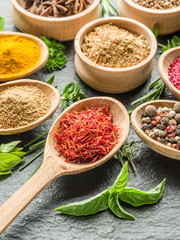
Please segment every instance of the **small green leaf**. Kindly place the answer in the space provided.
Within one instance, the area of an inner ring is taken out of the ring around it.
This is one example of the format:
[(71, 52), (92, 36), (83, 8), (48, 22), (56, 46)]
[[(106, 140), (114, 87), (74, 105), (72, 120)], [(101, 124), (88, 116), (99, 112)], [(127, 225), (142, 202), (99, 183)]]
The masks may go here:
[(0, 172), (6, 171), (11, 169), (17, 165), (21, 162), (24, 160), (19, 157), (15, 155), (13, 155), (9, 153), (0, 153)]
[(50, 85), (52, 85), (54, 81), (55, 77), (54, 74), (46, 83)]
[(154, 34), (156, 38), (158, 37), (158, 33), (159, 31), (158, 26), (159, 25), (155, 24), (152, 31), (153, 31)]
[(21, 158), (27, 153), (25, 152), (18, 152), (14, 151), (16, 152), (12, 151), (14, 152), (9, 152), (13, 155), (15, 155)]
[(95, 196), (83, 201), (77, 202), (67, 205), (56, 208), (55, 211), (59, 211), (65, 214), (67, 214), (77, 216), (84, 216), (97, 213), (97, 212), (105, 210), (108, 208), (108, 202), (109, 192), (110, 191), (106, 190), (101, 193)]
[(0, 147), (0, 152), (4, 153), (8, 153), (12, 151), (21, 141), (15, 141), (5, 144), (1, 144)]
[(164, 179), (159, 185), (147, 192), (141, 191), (137, 189), (131, 188), (125, 188), (123, 192), (120, 194), (118, 196), (120, 200), (130, 204), (136, 207), (147, 204), (152, 204), (157, 203), (162, 196), (162, 195), (164, 191), (164, 187), (166, 179)]
[(115, 181), (113, 185), (110, 189), (110, 191), (109, 189), (110, 193), (118, 193), (118, 194), (122, 192), (126, 186), (128, 179), (128, 162), (126, 162), (123, 166), (120, 172), (120, 173)]
[(119, 202), (118, 197), (117, 195), (112, 194), (109, 196), (108, 205), (109, 207), (112, 212), (118, 217), (127, 219), (134, 220), (135, 218), (134, 216), (125, 211), (122, 207)]
[[(7, 171), (0, 172), (0, 176), (11, 174), (11, 171), (9, 170), (5, 170)], [(1, 179), (0, 178), (0, 180), (1, 180)]]
[(0, 17), (0, 31), (3, 31), (4, 29), (4, 18), (2, 17)]

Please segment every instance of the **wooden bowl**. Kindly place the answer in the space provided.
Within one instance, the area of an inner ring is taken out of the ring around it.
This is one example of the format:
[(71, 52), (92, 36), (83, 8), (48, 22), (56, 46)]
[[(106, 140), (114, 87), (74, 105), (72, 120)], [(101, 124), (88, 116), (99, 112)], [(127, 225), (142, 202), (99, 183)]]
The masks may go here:
[[(75, 57), (75, 67), (78, 74), (81, 79), (93, 88), (103, 92), (112, 93), (120, 93), (129, 91), (135, 89), (146, 81), (150, 75), (153, 67), (154, 57), (157, 48), (157, 44), (156, 39), (151, 31), (144, 25), (134, 20), (126, 18), (116, 17), (111, 17), (109, 18), (101, 18), (93, 21), (89, 23), (82, 27), (76, 36), (75, 41), (75, 50), (76, 54)], [(89, 60), (84, 54), (81, 49), (82, 42), (85, 35), (89, 32), (95, 27), (105, 23), (112, 23), (129, 31), (139, 35), (144, 35), (149, 43), (151, 48), (149, 56), (143, 61), (137, 65), (125, 68), (110, 68), (101, 66)]]
[(180, 150), (174, 149), (161, 143), (160, 143), (146, 135), (142, 129), (141, 131), (142, 124), (141, 117), (142, 119), (142, 114), (144, 111), (146, 106), (150, 104), (154, 105), (156, 108), (161, 107), (173, 107), (173, 106), (176, 102), (177, 101), (163, 100), (155, 100), (157, 101), (152, 101), (142, 104), (136, 108), (133, 112), (131, 116), (131, 119), (132, 125), (137, 134), (144, 143), (148, 145), (151, 149), (158, 153), (167, 157), (175, 159), (180, 160)]
[(160, 35), (164, 35), (168, 34), (173, 33), (180, 30), (180, 22), (177, 20), (180, 19), (180, 7), (173, 8), (165, 10), (157, 10), (143, 7), (137, 4), (136, 4), (131, 0), (118, 0), (118, 10), (120, 14), (124, 17), (126, 17), (134, 19), (141, 22), (147, 26), (152, 30), (155, 24), (156, 25), (157, 23), (158, 29), (158, 34)]
[(51, 106), (49, 110), (46, 114), (35, 121), (25, 126), (20, 127), (16, 128), (4, 129), (0, 129), (0, 135), (8, 135), (20, 133), (28, 131), (38, 126), (44, 122), (50, 117), (51, 117), (58, 107), (60, 102), (60, 95), (56, 88), (46, 83), (35, 80), (27, 79), (24, 79), (20, 80), (12, 81), (10, 82), (1, 84), (0, 87), (0, 91), (2, 91), (8, 87), (13, 86), (17, 86), (32, 85), (36, 86), (45, 92), (45, 94), (49, 97), (51, 104)]
[(158, 63), (158, 69), (161, 76), (161, 77), (169, 90), (171, 91), (173, 95), (180, 99), (180, 90), (177, 89), (170, 81), (168, 75), (168, 69), (170, 65), (174, 60), (175, 58), (180, 57), (180, 47), (177, 47), (170, 49), (164, 52), (160, 57)]
[(17, 28), (21, 30), (23, 32), (30, 33), (37, 36), (45, 36), (47, 37), (56, 39), (60, 41), (66, 41), (74, 39), (75, 36), (81, 27), (88, 22), (95, 19), (99, 17), (100, 11), (100, 0), (90, 0), (92, 3), (87, 9), (78, 14), (71, 16), (58, 18), (50, 17), (45, 17), (36, 15), (29, 12), (20, 6), (19, 1), (21, 0), (11, 0), (12, 6), (12, 14), (13, 20)]
[(3, 82), (18, 79), (25, 77), (32, 74), (36, 72), (43, 67), (46, 63), (48, 59), (49, 55), (48, 47), (46, 45), (42, 40), (36, 37), (29, 34), (20, 33), (18, 32), (13, 32), (4, 31), (0, 32), (0, 36), (21, 36), (28, 39), (32, 41), (37, 45), (40, 50), (41, 56), (40, 61), (37, 61), (37, 64), (32, 66), (32, 67), (27, 69), (26, 71), (24, 70), (15, 74), (12, 74), (12, 76), (6, 76), (0, 75), (0, 82)]

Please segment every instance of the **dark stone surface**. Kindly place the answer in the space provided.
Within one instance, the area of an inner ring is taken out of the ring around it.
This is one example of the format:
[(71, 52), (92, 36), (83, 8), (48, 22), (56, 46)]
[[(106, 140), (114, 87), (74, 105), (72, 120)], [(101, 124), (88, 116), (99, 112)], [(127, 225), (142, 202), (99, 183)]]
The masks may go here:
[[(141, 150), (141, 154), (136, 158), (135, 162), (137, 169), (136, 176), (129, 170), (130, 174), (128, 186), (132, 186), (143, 190), (147, 190), (155, 186), (165, 177), (167, 178), (164, 195), (162, 199), (158, 204), (136, 208), (126, 207), (128, 211), (137, 217), (135, 221), (119, 219), (113, 215), (110, 211), (105, 211), (91, 216), (83, 217), (75, 217), (61, 214), (53, 211), (54, 208), (64, 204), (88, 198), (100, 192), (113, 183), (121, 168), (120, 164), (114, 159), (109, 160), (106, 164), (88, 172), (72, 176), (64, 176), (56, 180), (47, 187), (16, 219), (0, 238), (4, 240), (34, 240), (54, 240), (59, 239), (72, 240), (111, 239), (115, 240), (119, 239), (126, 240), (150, 240), (154, 239), (169, 240), (180, 240), (180, 215), (179, 211), (180, 199), (180, 176), (179, 172), (180, 166), (180, 161), (175, 160), (164, 157), (154, 152), (141, 142), (132, 129), (131, 130), (130, 137), (135, 138), (137, 145)], [(67, 67), (60, 71), (54, 73), (56, 77), (55, 83), (58, 87), (60, 93), (65, 85), (70, 82), (79, 82), (87, 97), (92, 96), (101, 96), (105, 95), (112, 96), (119, 100), (128, 108), (133, 100), (147, 93), (149, 83), (159, 77), (157, 69), (157, 62), (159, 55), (157, 52), (155, 65), (150, 79), (141, 87), (129, 93), (112, 95), (101, 93), (90, 88), (78, 78), (74, 68), (74, 56), (73, 41), (66, 43), (67, 47)], [(0, 205), (17, 190), (27, 179), (42, 160), (41, 157), (23, 171), (14, 170), (12, 175), (0, 182)], [(10, 141), (20, 139), (24, 143), (45, 131), (48, 131), (51, 125), (59, 114), (59, 109), (52, 117), (39, 127), (26, 133), (10, 136), (0, 136), (0, 143), (4, 143)], [(0, 15), (5, 17), (5, 30), (19, 31), (14, 26), (11, 17), (9, 1), (5, 1), (1, 0)], [(47, 74), (40, 70), (39, 72), (29, 77), (43, 81), (47, 80), (53, 74)], [(170, 92), (166, 88), (163, 99), (175, 99)], [(161, 41), (165, 41), (169, 36), (161, 38)]]

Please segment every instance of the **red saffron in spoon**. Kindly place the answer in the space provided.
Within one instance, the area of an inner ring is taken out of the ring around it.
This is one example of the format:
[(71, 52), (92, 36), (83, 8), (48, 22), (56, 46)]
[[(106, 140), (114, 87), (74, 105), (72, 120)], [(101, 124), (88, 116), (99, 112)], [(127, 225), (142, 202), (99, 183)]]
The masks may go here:
[(94, 162), (100, 159), (109, 153), (119, 140), (121, 131), (118, 127), (113, 124), (113, 120), (111, 115), (109, 112), (109, 105), (105, 104), (101, 107), (96, 107), (86, 108), (82, 111), (69, 113), (61, 120), (59, 128), (55, 134), (55, 146), (59, 153), (59, 155), (63, 155), (66, 159), (67, 162), (76, 163), (85, 163)]

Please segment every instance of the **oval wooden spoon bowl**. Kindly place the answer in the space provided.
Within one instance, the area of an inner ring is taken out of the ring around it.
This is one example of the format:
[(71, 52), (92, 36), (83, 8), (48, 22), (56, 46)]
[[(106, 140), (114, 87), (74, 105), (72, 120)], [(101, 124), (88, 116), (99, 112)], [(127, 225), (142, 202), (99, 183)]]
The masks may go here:
[(46, 63), (48, 59), (49, 55), (48, 47), (46, 45), (41, 39), (32, 35), (23, 33), (15, 32), (2, 31), (1, 33), (0, 31), (0, 37), (3, 36), (18, 36), (26, 38), (29, 40), (33, 41), (38, 47), (40, 50), (41, 55), (40, 60), (41, 61), (37, 61), (36, 65), (33, 65), (32, 67), (17, 73), (13, 74), (11, 75), (13, 76), (0, 75), (0, 82), (10, 81), (11, 80), (20, 79), (27, 76), (32, 74), (36, 72), (42, 68)]
[[(80, 173), (94, 168), (104, 163), (113, 156), (116, 151), (121, 147), (127, 137), (129, 130), (129, 116), (124, 106), (118, 101), (112, 98), (108, 97), (93, 97), (95, 98), (90, 98), (74, 103), (61, 114), (52, 126), (48, 135), (45, 147), (44, 158), (43, 162), (39, 170), (11, 197), (0, 207), (0, 234), (4, 231), (26, 206), (53, 180), (58, 177), (64, 175), (70, 175)], [(103, 103), (106, 103), (110, 105), (110, 112), (113, 117), (113, 123), (118, 126), (122, 128), (121, 136), (119, 141), (117, 145), (105, 156), (101, 159), (93, 163), (80, 164), (76, 164), (65, 162), (65, 157), (59, 157), (54, 145), (54, 134), (59, 126), (60, 119), (64, 117), (67, 112), (79, 111), (85, 108), (83, 107), (99, 106)]]
[(142, 124), (142, 120), (141, 122), (142, 117), (142, 113), (144, 112), (146, 106), (150, 104), (154, 105), (156, 108), (161, 107), (173, 107), (176, 102), (177, 101), (157, 100), (155, 101), (151, 101), (143, 104), (137, 107), (133, 112), (131, 116), (131, 119), (132, 125), (137, 134), (144, 143), (148, 145), (151, 149), (158, 153), (167, 157), (175, 159), (180, 160), (180, 150), (175, 149), (167, 146), (151, 138), (145, 134), (143, 130), (141, 130)]
[(17, 80), (2, 84), (0, 84), (0, 92), (7, 88), (7, 87), (16, 86), (20, 86), (31, 85), (36, 86), (40, 89), (44, 91), (47, 96), (50, 100), (51, 106), (49, 110), (46, 114), (35, 121), (27, 125), (16, 128), (2, 129), (0, 129), (0, 135), (10, 135), (25, 132), (30, 130), (38, 126), (44, 122), (50, 117), (51, 117), (58, 107), (60, 102), (60, 95), (56, 88), (46, 83), (40, 81), (28, 79), (23, 79), (21, 80)]
[(169, 79), (168, 74), (168, 69), (171, 63), (178, 57), (180, 57), (180, 47), (177, 47), (170, 49), (164, 52), (160, 57), (158, 63), (158, 69), (161, 76), (161, 77), (169, 90), (171, 91), (173, 95), (180, 99), (180, 90), (179, 90), (173, 85)]

